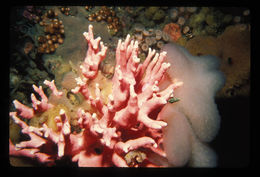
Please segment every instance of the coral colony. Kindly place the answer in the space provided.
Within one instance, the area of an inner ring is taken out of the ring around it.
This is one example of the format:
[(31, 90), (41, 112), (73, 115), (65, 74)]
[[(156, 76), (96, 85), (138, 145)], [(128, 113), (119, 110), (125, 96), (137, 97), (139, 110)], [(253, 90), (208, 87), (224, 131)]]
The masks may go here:
[[(85, 167), (100, 167), (111, 166), (126, 167), (130, 166), (135, 167), (159, 167), (156, 161), (157, 157), (166, 158), (166, 154), (163, 145), (163, 129), (168, 124), (158, 116), (161, 109), (169, 102), (174, 102), (174, 92), (176, 88), (182, 85), (182, 82), (172, 82), (163, 90), (159, 89), (159, 83), (164, 80), (166, 71), (170, 67), (169, 63), (164, 62), (167, 52), (155, 53), (155, 50), (149, 49), (148, 55), (142, 65), (137, 57), (138, 51), (138, 42), (130, 39), (130, 35), (127, 36), (124, 42), (119, 40), (116, 51), (116, 62), (115, 71), (112, 81), (112, 92), (108, 97), (108, 102), (106, 105), (101, 97), (101, 91), (97, 83), (94, 96), (88, 89), (88, 82), (97, 76), (99, 65), (106, 55), (107, 47), (105, 47), (100, 37), (94, 39), (93, 31), (93, 26), (89, 24), (89, 31), (82, 34), (86, 39), (88, 44), (88, 48), (85, 60), (80, 67), (81, 71), (80, 77), (76, 78), (77, 83), (77, 87), (71, 90), (74, 93), (81, 93), (84, 97), (97, 112), (92, 114), (82, 107), (77, 110), (78, 121), (81, 131), (77, 133), (71, 131), (71, 126), (69, 122), (69, 113), (62, 109), (59, 110), (59, 115), (54, 118), (56, 124), (57, 130), (55, 131), (44, 123), (41, 128), (27, 125), (24, 121), (19, 118), (30, 119), (55, 107), (55, 105), (48, 102), (48, 98), (44, 93), (42, 87), (33, 86), (34, 91), (40, 95), (41, 100), (38, 100), (34, 94), (31, 95), (32, 105), (32, 109), (15, 100), (13, 102), (17, 112), (10, 112), (10, 115), (17, 124), (21, 126), (23, 134), (29, 135), (30, 140), (21, 142), (14, 145), (10, 140), (9, 150), (11, 156), (23, 156), (37, 160), (44, 165), (51, 166), (58, 160), (69, 157), (72, 162), (77, 162), (78, 166)], [(52, 90), (52, 94), (58, 99), (65, 93), (58, 91), (53, 81), (49, 81), (45, 80), (44, 84)]]

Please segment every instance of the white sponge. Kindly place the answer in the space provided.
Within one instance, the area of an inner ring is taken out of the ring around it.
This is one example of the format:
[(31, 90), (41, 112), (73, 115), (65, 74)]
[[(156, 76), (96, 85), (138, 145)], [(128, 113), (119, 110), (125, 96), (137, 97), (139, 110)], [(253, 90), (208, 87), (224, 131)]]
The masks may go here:
[(224, 75), (218, 70), (219, 63), (216, 57), (210, 56), (197, 57), (192, 55), (188, 53), (186, 49), (177, 45), (173, 44), (168, 44), (162, 49), (167, 52), (167, 62), (171, 63), (171, 67), (167, 70), (170, 78), (179, 80), (183, 82), (183, 86), (175, 91), (174, 95), (182, 101), (177, 102), (176, 105), (179, 110), (183, 112), (189, 120), (194, 130), (196, 135), (204, 142), (210, 142), (216, 135), (219, 129), (220, 122), (220, 118), (214, 98), (216, 93), (224, 84)]
[(212, 56), (206, 56), (196, 57), (188, 53), (186, 49), (175, 44), (166, 44), (162, 50), (167, 52), (166, 62), (170, 62), (171, 66), (168, 70), (166, 79), (164, 85), (160, 85), (160, 88), (164, 88), (166, 84), (175, 80), (182, 81), (183, 85), (174, 91), (174, 97), (179, 98), (180, 101), (165, 106), (159, 115), (161, 119), (163, 119), (169, 124), (164, 130), (164, 147), (166, 152), (169, 165), (174, 166), (183, 166), (187, 164), (194, 167), (212, 167), (216, 166), (217, 157), (214, 151), (209, 148), (205, 143), (212, 141), (218, 132), (220, 125), (220, 118), (215, 100), (215, 94), (224, 84), (225, 80), (224, 75), (218, 70), (219, 62), (217, 58)]

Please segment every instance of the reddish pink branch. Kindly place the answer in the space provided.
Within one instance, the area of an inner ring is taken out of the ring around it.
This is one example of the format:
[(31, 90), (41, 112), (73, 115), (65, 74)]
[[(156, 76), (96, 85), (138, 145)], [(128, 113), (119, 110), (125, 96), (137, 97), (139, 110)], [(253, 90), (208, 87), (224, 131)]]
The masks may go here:
[[(86, 101), (99, 112), (88, 112), (85, 107), (79, 107), (76, 115), (78, 119), (79, 132), (72, 132), (72, 128), (69, 121), (70, 113), (62, 109), (59, 110), (59, 115), (54, 118), (57, 128), (56, 132), (44, 123), (41, 128), (29, 126), (22, 120), (18, 116), (29, 119), (34, 117), (36, 111), (37, 117), (55, 105), (48, 103), (48, 99), (41, 88), (33, 85), (33, 89), (40, 95), (41, 100), (37, 99), (33, 93), (31, 96), (33, 109), (22, 104), (16, 100), (13, 102), (18, 112), (10, 112), (10, 116), (22, 129), (22, 133), (29, 135), (30, 140), (21, 142), (15, 145), (10, 141), (9, 149), (12, 156), (24, 156), (35, 159), (42, 163), (53, 165), (55, 161), (65, 156), (70, 157), (72, 162), (77, 162), (79, 166), (111, 166), (128, 167), (124, 156), (131, 151), (147, 149), (148, 154), (155, 153), (164, 158), (166, 155), (163, 149), (163, 140), (162, 129), (168, 124), (154, 115), (150, 116), (151, 113), (158, 111), (163, 107), (174, 94), (174, 90), (182, 84), (181, 82), (170, 84), (165, 90), (160, 90), (158, 86), (170, 65), (164, 62), (166, 56), (165, 52), (155, 54), (155, 50), (149, 49), (148, 55), (142, 64), (137, 56), (138, 52), (138, 42), (130, 39), (129, 34), (124, 41), (119, 40), (116, 51), (116, 62), (115, 71), (112, 81), (112, 92), (108, 97), (108, 104), (103, 103), (99, 84), (96, 84), (95, 92), (92, 96), (89, 90), (89, 80), (93, 79), (97, 76), (99, 64), (105, 58), (107, 49), (101, 41), (100, 37), (94, 39), (93, 30), (93, 26), (89, 24), (89, 31), (83, 34), (88, 44), (88, 48), (86, 56), (83, 62), (80, 66), (82, 75), (76, 79), (77, 85), (72, 91), (74, 93), (81, 93)], [(64, 92), (58, 90), (53, 81), (49, 81), (45, 80), (44, 82), (51, 90), (56, 99), (60, 99)], [(142, 166), (151, 166), (156, 167), (160, 165), (151, 163), (147, 158), (140, 164), (134, 164), (135, 167)]]
[(37, 100), (37, 99), (33, 93), (31, 95), (32, 102), (34, 110), (43, 112), (47, 110), (48, 109), (53, 107), (54, 106), (48, 103), (48, 99), (44, 92), (43, 93), (42, 86), (41, 86), (38, 88), (37, 86), (33, 85), (33, 88), (35, 91), (36, 92), (40, 95), (41, 99), (41, 101)]
[[(80, 67), (83, 75), (87, 78), (92, 79), (96, 77), (98, 71), (98, 67), (101, 62), (105, 57), (106, 55), (107, 47), (104, 46), (103, 42), (100, 42), (101, 38), (99, 37), (95, 39), (94, 40), (93, 27), (92, 25), (89, 25), (89, 32), (84, 32), (83, 34), (88, 44), (88, 49), (87, 54), (83, 63)], [(100, 45), (100, 51), (99, 48), (99, 43)]]
[(44, 83), (45, 85), (49, 86), (49, 87), (52, 91), (52, 93), (56, 96), (62, 96), (63, 94), (63, 92), (62, 91), (58, 91), (54, 82), (54, 80), (51, 81), (51, 82), (47, 80), (45, 80)]
[(26, 106), (19, 102), (20, 101), (14, 100), (13, 103), (15, 107), (16, 108), (19, 115), (20, 116), (24, 117), (25, 118), (29, 119), (33, 118), (34, 114), (34, 110), (33, 109)]

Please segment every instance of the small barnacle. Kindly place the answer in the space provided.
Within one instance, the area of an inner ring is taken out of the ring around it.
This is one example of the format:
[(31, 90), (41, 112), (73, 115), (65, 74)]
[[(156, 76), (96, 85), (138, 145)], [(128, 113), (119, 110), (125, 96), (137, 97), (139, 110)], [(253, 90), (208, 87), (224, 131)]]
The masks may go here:
[(78, 96), (70, 91), (67, 93), (67, 97), (72, 105), (76, 105), (80, 104), (80, 100), (79, 100)]
[(190, 27), (189, 26), (185, 26), (184, 28), (183, 26), (182, 32), (183, 34), (187, 34), (190, 30)]
[(104, 61), (104, 63), (101, 68), (101, 72), (103, 73), (105, 77), (109, 78), (113, 78), (112, 77), (114, 73), (114, 66), (112, 64), (106, 63)]
[(129, 167), (136, 167), (137, 165), (142, 163), (146, 158), (146, 154), (143, 152), (137, 150), (133, 150), (133, 151), (128, 152), (125, 156), (124, 158), (126, 162)]
[(195, 36), (190, 32), (189, 32), (186, 34), (184, 35), (189, 39), (191, 39)]
[(164, 45), (163, 41), (158, 41), (157, 44), (157, 48), (162, 49)]

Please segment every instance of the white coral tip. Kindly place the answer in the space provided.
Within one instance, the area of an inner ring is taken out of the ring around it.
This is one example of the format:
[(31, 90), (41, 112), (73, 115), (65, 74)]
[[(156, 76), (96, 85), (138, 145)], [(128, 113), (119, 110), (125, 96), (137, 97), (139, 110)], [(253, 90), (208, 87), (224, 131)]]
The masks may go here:
[(108, 96), (109, 100), (114, 101), (114, 98), (112, 94), (109, 94)]
[(62, 115), (66, 114), (65, 113), (65, 110), (64, 109), (60, 109), (60, 110), (59, 114)]
[(139, 63), (140, 61), (140, 57), (139, 59), (136, 55), (135, 57), (134, 55), (133, 60), (135, 63)]
[(153, 145), (154, 148), (157, 148), (158, 146), (155, 142)]

